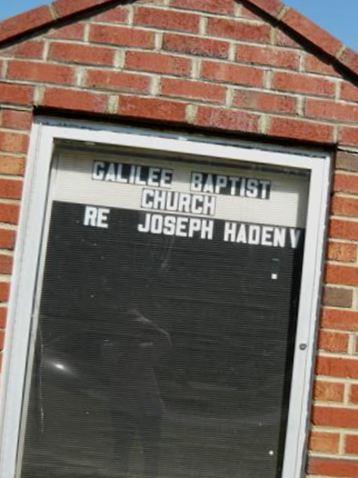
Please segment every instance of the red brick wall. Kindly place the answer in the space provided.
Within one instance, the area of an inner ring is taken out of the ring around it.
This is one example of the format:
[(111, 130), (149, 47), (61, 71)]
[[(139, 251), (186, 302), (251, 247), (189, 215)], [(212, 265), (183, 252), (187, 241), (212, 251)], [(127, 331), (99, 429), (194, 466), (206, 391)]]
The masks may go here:
[[(298, 146), (307, 142), (320, 143), (338, 151), (335, 165), (322, 311), (310, 445), (309, 476), (358, 477), (358, 266), (357, 262), (358, 214), (358, 91), (348, 77), (343, 77), (329, 62), (280, 28), (234, 0), (149, 0), (110, 9), (100, 14), (80, 19), (66, 26), (60, 26), (0, 48), (0, 345), (2, 349), (13, 254), (31, 121), (35, 107), (56, 109), (60, 115), (66, 112), (109, 114), (113, 117), (164, 122), (167, 126), (184, 125), (224, 133), (229, 130), (240, 135), (254, 133), (271, 140), (296, 141)], [(299, 20), (292, 14), (287, 14), (287, 21), (293, 25)], [(59, 1), (57, 8), (67, 8), (72, 2)], [(264, 5), (276, 9), (279, 2), (271, 0)], [(48, 20), (39, 15), (35, 18), (40, 24)]]

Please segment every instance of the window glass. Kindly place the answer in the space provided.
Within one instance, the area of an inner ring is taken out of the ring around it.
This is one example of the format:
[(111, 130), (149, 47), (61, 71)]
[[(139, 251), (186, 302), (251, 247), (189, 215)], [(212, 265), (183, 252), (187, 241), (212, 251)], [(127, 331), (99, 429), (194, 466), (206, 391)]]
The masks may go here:
[(144, 478), (279, 478), (282, 465), (286, 430), (305, 230), (309, 175), (295, 171), (238, 162), (223, 163), (212, 158), (199, 162), (189, 157), (136, 155), (124, 150), (91, 150), (78, 146), (59, 149), (55, 155), (48, 204), (48, 232), (43, 248), (44, 264), (39, 287), (40, 303), (34, 358), (31, 366), (21, 474), (22, 478), (126, 477)]

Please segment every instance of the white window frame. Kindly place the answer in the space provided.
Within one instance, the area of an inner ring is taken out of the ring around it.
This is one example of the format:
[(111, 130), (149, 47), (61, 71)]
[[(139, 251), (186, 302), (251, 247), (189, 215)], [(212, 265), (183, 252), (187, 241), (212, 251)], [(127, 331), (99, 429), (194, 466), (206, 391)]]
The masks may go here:
[(35, 293), (40, 259), (54, 145), (56, 140), (69, 140), (100, 144), (131, 147), (137, 151), (146, 150), (192, 155), (198, 159), (202, 157), (213, 157), (217, 160), (233, 160), (308, 170), (311, 174), (307, 215), (306, 234), (293, 371), (289, 412), (282, 478), (301, 478), (304, 472), (311, 403), (311, 394), (321, 287), (330, 186), (331, 166), (330, 155), (322, 151), (229, 141), (221, 139), (177, 133), (166, 133), (145, 129), (51, 119), (39, 118), (33, 125), (26, 171), (9, 304), (7, 329), (0, 389), (0, 476), (6, 478), (18, 478), (17, 469), (24, 391), (30, 343), (34, 342), (35, 333), (32, 319), (37, 308)]

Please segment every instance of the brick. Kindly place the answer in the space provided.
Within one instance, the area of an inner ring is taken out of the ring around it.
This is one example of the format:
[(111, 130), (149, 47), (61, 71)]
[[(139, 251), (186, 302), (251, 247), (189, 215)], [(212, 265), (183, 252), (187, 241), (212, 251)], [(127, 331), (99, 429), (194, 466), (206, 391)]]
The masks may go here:
[(134, 52), (130, 51), (126, 53), (125, 68), (132, 70), (145, 71), (155, 73), (168, 74), (178, 76), (188, 76), (191, 70), (191, 62), (189, 59), (176, 56), (162, 54), (158, 53), (142, 52)]
[(277, 16), (283, 7), (281, 0), (250, 0), (250, 4), (254, 5), (268, 14), (275, 17)]
[(4, 344), (5, 334), (3, 330), (0, 330), (0, 352), (3, 351), (4, 347)]
[(352, 306), (353, 296), (353, 292), (351, 289), (347, 289), (332, 287), (327, 287), (324, 289), (323, 300), (323, 304), (327, 306), (338, 307), (345, 307), (349, 308)]
[(337, 152), (336, 161), (336, 169), (341, 169), (354, 172), (358, 172), (358, 154), (356, 154), (349, 152), (343, 151), (339, 151)]
[(91, 20), (92, 22), (115, 23), (124, 23), (128, 21), (128, 9), (121, 5), (116, 8), (111, 8), (111, 9), (97, 15), (93, 16)]
[(328, 125), (321, 124), (314, 122), (309, 122), (284, 118), (272, 117), (270, 123), (268, 133), (273, 136), (317, 142), (333, 142), (333, 138), (334, 128)]
[(49, 32), (46, 36), (51, 39), (53, 38), (56, 39), (79, 40), (84, 40), (84, 24), (78, 23), (72, 24), (57, 28), (55, 28)]
[(0, 302), (7, 302), (8, 298), (9, 298), (10, 284), (7, 282), (0, 282)]
[(97, 70), (89, 70), (86, 74), (86, 78), (85, 82), (86, 86), (93, 88), (101, 88), (115, 91), (130, 92), (140, 92), (144, 93), (149, 92), (150, 86), (150, 78), (147, 76), (133, 74), (120, 72)]
[(320, 349), (328, 352), (339, 353), (346, 353), (348, 349), (349, 335), (344, 333), (339, 333), (321, 330), (319, 336), (319, 340), (318, 344)]
[(226, 89), (219, 85), (215, 85), (197, 81), (182, 80), (176, 79), (163, 78), (161, 81), (161, 95), (167, 96), (185, 98), (190, 98), (196, 100), (200, 100), (217, 103), (223, 103), (225, 99)]
[(275, 45), (293, 48), (300, 50), (304, 50), (301, 44), (295, 39), (291, 36), (280, 29), (276, 28), (274, 31), (275, 35)]
[(209, 127), (217, 129), (221, 129), (242, 132), (258, 132), (258, 126), (259, 116), (247, 113), (232, 111), (223, 109), (206, 107), (203, 106), (198, 108), (194, 123), (196, 125)]
[(45, 25), (52, 21), (52, 16), (50, 11), (47, 6), (43, 6), (26, 12), (22, 14), (10, 18), (1, 22), (0, 25), (0, 41), (5, 40), (35, 29)]
[(110, 2), (107, 0), (76, 0), (76, 2), (68, 2), (68, 0), (56, 0), (53, 4), (53, 6), (57, 12), (58, 16), (63, 17), (71, 15), (75, 13), (78, 13), (84, 10), (88, 10), (89, 8), (103, 5)]
[(335, 85), (333, 81), (326, 79), (317, 77), (313, 77), (297, 73), (275, 72), (272, 81), (272, 88), (282, 91), (286, 91), (316, 95), (321, 96), (328, 96), (333, 97), (335, 94)]
[(0, 203), (0, 222), (11, 224), (17, 224), (18, 222), (19, 210), (19, 206), (16, 204), (10, 204)]
[(164, 55), (159, 53), (139, 52), (130, 51), (126, 53), (125, 68), (132, 70), (144, 71), (152, 73), (159, 73), (180, 76), (188, 76), (191, 70), (191, 62), (189, 59), (171, 55)]
[(42, 106), (61, 109), (79, 111), (83, 111), (93, 113), (103, 113), (106, 111), (108, 99), (107, 95), (97, 94), (91, 92), (68, 90), (57, 88), (47, 88), (41, 103)]
[(4, 109), (0, 115), (0, 125), (5, 128), (12, 129), (29, 130), (31, 126), (32, 120), (32, 112), (12, 110), (8, 109)]
[(12, 270), (12, 266), (13, 262), (12, 257), (4, 254), (0, 254), (0, 274), (10, 274)]
[(28, 147), (29, 139), (27, 135), (23, 134), (8, 132), (4, 132), (0, 131), (0, 149), (2, 152), (13, 153), (23, 153), (27, 152)]
[(341, 86), (341, 89), (340, 98), (347, 101), (351, 101), (358, 102), (358, 87), (355, 85), (346, 81), (344, 81)]
[(353, 385), (351, 386), (350, 399), (351, 403), (358, 404), (358, 385)]
[(354, 193), (358, 193), (358, 175), (355, 176), (353, 175), (346, 174), (336, 173), (334, 177), (334, 182), (333, 187), (334, 191), (339, 192)]
[(14, 230), (4, 229), (0, 229), (0, 248), (2, 249), (6, 249), (11, 250), (14, 248), (16, 235)]
[(263, 86), (264, 72), (261, 70), (247, 66), (235, 65), (228, 63), (212, 62), (204, 60), (202, 64), (201, 77), (208, 80), (247, 86), (254, 86), (258, 87)]
[(339, 143), (343, 145), (352, 146), (358, 146), (358, 128), (348, 127), (341, 127), (339, 133)]
[(225, 14), (232, 15), (234, 12), (234, 2), (231, 0), (219, 0), (221, 1), (213, 0), (196, 0), (194, 3), (193, 0), (171, 0), (170, 6), (177, 8), (182, 8), (188, 10), (193, 10), (212, 13)]
[(7, 309), (5, 307), (1, 307), (0, 310), (0, 328), (4, 329), (6, 325), (6, 321)]
[(3, 351), (4, 348), (5, 334), (4, 330), (0, 330), (0, 351)]
[(3, 51), (2, 54), (6, 56), (8, 55), (18, 58), (37, 59), (41, 59), (43, 54), (44, 47), (44, 43), (41, 39), (40, 41), (36, 40), (31, 40), (19, 43)]
[(334, 215), (343, 216), (358, 217), (358, 199), (334, 196), (331, 204), (332, 208), (332, 212)]
[(80, 64), (99, 65), (112, 65), (114, 58), (114, 51), (111, 49), (86, 45), (80, 45), (68, 43), (54, 43), (50, 46), (49, 55), (49, 59), (61, 62)]
[(308, 98), (306, 99), (305, 112), (307, 117), (324, 119), (337, 121), (348, 122), (358, 122), (358, 106), (345, 104), (343, 103), (338, 103), (334, 101), (318, 100)]
[(250, 5), (246, 6), (242, 4), (240, 10), (239, 8), (238, 16), (249, 19), (254, 20), (261, 21), (262, 23), (262, 15), (260, 15), (250, 7)]
[(195, 14), (164, 10), (164, 9), (141, 7), (136, 7), (134, 15), (134, 24), (143, 25), (166, 30), (182, 31), (195, 33), (199, 32), (200, 16)]
[(345, 66), (350, 69), (356, 74), (358, 74), (358, 56), (356, 52), (356, 51), (346, 48), (341, 55), (340, 54), (339, 61)]
[(319, 380), (314, 383), (314, 399), (319, 401), (338, 402), (343, 402), (344, 396), (344, 384), (340, 383), (332, 382), (328, 382)]
[(345, 445), (345, 450), (347, 454), (354, 454), (358, 455), (358, 435), (348, 435), (346, 436)]
[(335, 460), (331, 459), (315, 458), (310, 458), (308, 464), (308, 473), (315, 475), (324, 475), (328, 477), (343, 478), (356, 478), (358, 475), (358, 461), (349, 460), (345, 460), (342, 458)]
[(313, 55), (307, 54), (304, 61), (304, 68), (306, 72), (321, 74), (322, 75), (339, 76), (334, 66), (330, 63), (324, 61), (317, 57)]
[(193, 55), (218, 58), (228, 58), (229, 50), (229, 43), (225, 41), (211, 39), (192, 36), (168, 33), (169, 34), (164, 34), (163, 45), (164, 50), (178, 52)]
[(0, 174), (9, 175), (23, 175), (24, 173), (24, 167), (25, 163), (24, 158), (15, 157), (6, 155), (0, 154)]
[[(327, 259), (342, 262), (355, 262), (357, 255), (357, 247), (355, 244), (339, 242), (335, 241), (336, 242), (330, 241), (327, 248)], [(353, 223), (348, 222), (335, 219), (330, 220), (330, 229), (329, 234), (332, 239), (338, 238), (343, 239), (354, 239), (358, 232), (356, 228)]]
[(321, 326), (327, 328), (340, 330), (353, 331), (353, 332), (358, 331), (358, 312), (356, 311), (340, 310), (324, 308), (321, 320)]
[[(357, 255), (357, 246), (354, 244), (338, 242), (334, 242), (330, 241), (328, 245), (327, 255), (328, 259), (343, 262), (355, 262)], [(340, 224), (336, 225), (338, 226), (333, 226), (339, 230)], [(336, 221), (339, 223), (341, 221)]]
[[(5, 334), (4, 330), (0, 330), (0, 352), (2, 352), (4, 347), (4, 344)], [(0, 366), (2, 366), (2, 355), (0, 355), (1, 359), (0, 357)]]
[(151, 32), (139, 29), (129, 28), (117, 26), (91, 25), (90, 29), (89, 38), (91, 42), (102, 43), (119, 46), (148, 49), (154, 48), (155, 37), (153, 32)]
[(33, 94), (33, 87), (23, 85), (19, 85), (0, 82), (0, 103), (4, 103), (20, 105), (27, 105), (32, 102)]
[[(354, 359), (349, 359), (323, 356), (319, 356), (317, 363), (316, 372), (319, 375), (332, 376), (330, 377), (350, 378), (354, 379), (358, 378), (358, 360)], [(358, 419), (358, 409), (357, 412), (357, 421)]]
[(326, 268), (326, 273), (325, 278), (327, 282), (332, 284), (353, 285), (358, 285), (358, 267), (340, 266), (328, 264)]
[(7, 77), (11, 79), (20, 80), (24, 80), (38, 82), (64, 84), (73, 84), (75, 79), (74, 69), (71, 67), (42, 63), (18, 61), (12, 61), (9, 63)]
[(9, 179), (4, 179), (0, 178), (0, 196), (1, 198), (12, 199), (19, 199), (21, 198), (22, 190), (22, 185), (23, 185), (22, 181)]
[(120, 100), (119, 112), (121, 115), (142, 118), (147, 118), (180, 123), (185, 122), (186, 108), (186, 104), (165, 100), (144, 98), (126, 97), (122, 97)]
[[(358, 223), (354, 222), (345, 221), (336, 219), (331, 219), (330, 224), (329, 231), (330, 237), (334, 238), (350, 240), (358, 240)], [(355, 255), (355, 250), (354, 253)]]
[(241, 45), (237, 45), (236, 57), (236, 61), (241, 63), (242, 62), (246, 63), (264, 65), (297, 70), (299, 66), (299, 54), (296, 52), (270, 47), (247, 45)]
[(230, 20), (219, 18), (208, 18), (207, 32), (210, 35), (242, 41), (249, 41), (261, 43), (269, 43), (270, 37), (270, 27), (265, 24), (259, 24), (247, 23), (237, 20)]
[(283, 95), (279, 95), (249, 90), (240, 90), (235, 92), (235, 94), (232, 105), (240, 108), (268, 112), (279, 113), (294, 113), (296, 109), (296, 98)]
[(335, 56), (342, 46), (342, 43), (327, 32), (308, 19), (308, 18), (291, 8), (284, 14), (281, 20), (288, 26), (292, 28), (296, 32), (303, 37), (308, 40), (316, 46), (317, 46), (330, 55)]
[(327, 433), (323, 432), (313, 431), (310, 436), (309, 443), (309, 449), (312, 451), (324, 453), (337, 454), (339, 449), (339, 443), (340, 435), (336, 433)]

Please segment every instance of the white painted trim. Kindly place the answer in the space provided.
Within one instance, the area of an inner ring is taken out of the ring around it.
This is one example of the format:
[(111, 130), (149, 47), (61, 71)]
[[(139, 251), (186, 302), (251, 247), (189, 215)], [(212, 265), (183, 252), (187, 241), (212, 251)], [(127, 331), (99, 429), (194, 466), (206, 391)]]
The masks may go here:
[[(296, 335), (296, 346), (291, 386), (289, 415), (286, 439), (285, 456), (282, 478), (298, 478), (304, 475), (304, 455), (307, 444), (310, 413), (310, 396), (312, 385), (316, 341), (317, 321), (318, 321), (321, 283), (323, 264), (323, 256), (325, 248), (325, 234), (327, 223), (328, 196), (330, 181), (330, 168), (329, 161), (320, 161), (311, 171), (311, 178), (307, 216), (304, 259), (303, 264), (297, 328)], [(307, 348), (301, 351), (301, 346)]]
[(34, 124), (32, 130), (19, 225), (18, 237), (15, 255), (11, 289), (9, 301), (8, 318), (4, 356), (4, 365), (1, 377), (0, 393), (1, 405), (1, 437), (0, 476), (11, 478), (15, 476), (15, 470), (23, 396), (23, 389), (26, 372), (28, 349), (34, 305), (34, 296), (44, 214), (46, 202), (50, 161), (39, 161), (40, 155), (51, 158), (53, 145), (52, 138), (43, 131), (41, 126)]
[[(36, 332), (32, 319), (38, 306), (34, 296), (41, 254), (41, 244), (50, 178), (50, 170), (54, 144), (56, 140), (82, 141), (91, 144), (107, 144), (144, 150), (187, 154), (197, 158), (210, 157), (220, 160), (232, 160), (307, 170), (311, 172), (311, 178), (303, 269), (290, 407), (286, 441), (286, 448), (282, 478), (298, 478), (302, 477), (307, 436), (314, 354), (325, 235), (330, 173), (330, 159), (327, 154), (311, 150), (286, 150), (282, 147), (231, 142), (227, 144), (216, 138), (208, 139), (202, 136), (158, 132), (146, 129), (107, 126), (96, 124), (43, 118), (33, 126), (25, 181), (10, 298), (3, 371), (1, 375), (0, 402), (1, 423), (0, 436), (1, 455), (0, 464), (0, 477), (15, 478), (26, 372), (29, 352), (29, 346)], [(299, 346), (303, 344), (307, 346), (303, 351)]]

